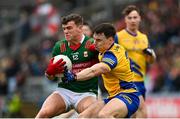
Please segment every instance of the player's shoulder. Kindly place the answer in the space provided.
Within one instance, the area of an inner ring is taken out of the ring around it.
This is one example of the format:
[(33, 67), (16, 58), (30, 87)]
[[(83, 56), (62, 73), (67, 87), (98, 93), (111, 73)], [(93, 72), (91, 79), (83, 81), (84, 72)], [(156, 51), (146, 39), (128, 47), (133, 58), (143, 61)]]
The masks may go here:
[(89, 38), (88, 40), (93, 42), (95, 40), (93, 38)]
[(142, 37), (146, 37), (147, 39), (147, 35), (144, 33), (140, 31), (138, 31), (138, 35)]
[(85, 42), (87, 43), (85, 44), (90, 44), (94, 43), (94, 39), (92, 37), (86, 36), (85, 37), (84, 43)]
[(118, 44), (115, 43), (112, 48), (111, 51), (115, 54), (120, 54), (125, 51), (124, 47), (122, 45)]
[(67, 42), (68, 41), (64, 38), (62, 39), (61, 39), (55, 43), (55, 45), (59, 45)]
[(126, 33), (125, 29), (123, 29), (119, 31), (118, 30), (117, 35), (120, 35)]
[(87, 36), (85, 36), (85, 40), (88, 40), (93, 41), (95, 40), (91, 37)]
[(119, 50), (123, 49), (124, 51), (124, 47), (120, 44), (114, 43), (114, 48), (117, 49), (121, 49)]

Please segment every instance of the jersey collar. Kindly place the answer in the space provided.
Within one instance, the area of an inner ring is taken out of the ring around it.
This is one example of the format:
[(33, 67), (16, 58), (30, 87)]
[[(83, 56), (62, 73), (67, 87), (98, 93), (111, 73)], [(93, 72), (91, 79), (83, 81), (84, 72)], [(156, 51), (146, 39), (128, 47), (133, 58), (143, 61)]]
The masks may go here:
[(125, 29), (126, 32), (131, 35), (135, 37), (136, 35), (137, 37), (137, 33), (134, 33), (130, 31), (127, 29)]
[(79, 43), (76, 45), (70, 45), (68, 42), (69, 47), (73, 50), (75, 51), (76, 50), (80, 47), (83, 42), (85, 38), (85, 35), (82, 35), (82, 39), (81, 39), (80, 43)]

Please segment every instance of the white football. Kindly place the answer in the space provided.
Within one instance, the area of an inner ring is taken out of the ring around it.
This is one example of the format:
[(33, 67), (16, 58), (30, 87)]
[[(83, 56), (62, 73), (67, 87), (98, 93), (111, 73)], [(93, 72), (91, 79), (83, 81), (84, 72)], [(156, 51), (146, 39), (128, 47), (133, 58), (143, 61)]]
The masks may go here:
[[(68, 59), (70, 58), (65, 55), (61, 55), (63, 54), (59, 55), (58, 55), (54, 57), (53, 63), (55, 63), (61, 59), (64, 59), (62, 60), (66, 62), (65, 67), (66, 65), (68, 70), (72, 70), (72, 63), (70, 59)], [(62, 78), (64, 75), (62, 74), (56, 74), (56, 77)]]

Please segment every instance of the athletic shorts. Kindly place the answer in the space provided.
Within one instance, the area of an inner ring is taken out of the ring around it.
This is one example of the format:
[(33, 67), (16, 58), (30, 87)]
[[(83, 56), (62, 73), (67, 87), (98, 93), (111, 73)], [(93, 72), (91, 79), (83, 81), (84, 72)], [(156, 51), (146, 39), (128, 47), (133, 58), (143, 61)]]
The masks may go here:
[(128, 114), (127, 114), (126, 118), (130, 118), (132, 115), (133, 114), (136, 112), (139, 106), (139, 102), (140, 104), (139, 99), (137, 92), (133, 92), (135, 93), (120, 93), (113, 97), (114, 98), (107, 99), (109, 98), (105, 99), (104, 98), (104, 103), (107, 104), (111, 99), (116, 98), (120, 99), (122, 101), (126, 104), (128, 110)]
[(136, 86), (138, 90), (139, 91), (138, 96), (142, 95), (145, 100), (146, 95), (144, 94), (146, 94), (146, 90), (145, 87), (144, 82), (134, 82), (134, 83)]
[(80, 101), (85, 98), (89, 96), (91, 96), (95, 98), (96, 98), (96, 94), (92, 93), (93, 92), (80, 93), (74, 92), (70, 90), (62, 88), (57, 88), (56, 90), (58, 93), (63, 99), (66, 105), (66, 111), (68, 111), (73, 108), (76, 109), (77, 109), (77, 106)]

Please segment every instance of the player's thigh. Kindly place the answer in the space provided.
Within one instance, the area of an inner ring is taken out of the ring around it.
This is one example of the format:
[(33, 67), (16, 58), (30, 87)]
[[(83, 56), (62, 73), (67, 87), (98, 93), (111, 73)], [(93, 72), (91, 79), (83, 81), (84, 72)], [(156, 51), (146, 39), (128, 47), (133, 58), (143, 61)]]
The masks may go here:
[(95, 104), (93, 103), (97, 102), (97, 100), (95, 96), (88, 96), (83, 98), (82, 98), (77, 105), (77, 111), (80, 113), (84, 111), (86, 109), (92, 104)]
[(50, 114), (53, 114), (51, 113), (55, 114), (59, 114), (63, 112), (65, 112), (66, 106), (64, 101), (62, 97), (55, 91), (56, 92), (54, 92), (49, 96), (48, 97), (43, 104), (43, 105), (41, 110), (45, 110), (46, 111)]
[(139, 95), (139, 98), (140, 102), (138, 110), (130, 117), (134, 118), (147, 118), (147, 110), (146, 106), (145, 101), (142, 95)]
[(145, 101), (142, 95), (139, 96), (140, 102), (140, 104), (139, 109), (142, 110), (146, 110), (146, 106)]
[(128, 112), (128, 110), (126, 104), (121, 100), (117, 98), (114, 98), (110, 100), (102, 109), (99, 113), (99, 115), (103, 115), (109, 117), (109, 116), (116, 117), (126, 117), (126, 116)]

